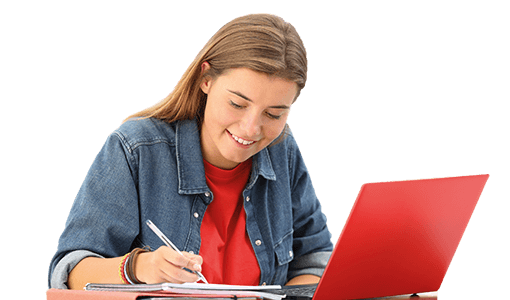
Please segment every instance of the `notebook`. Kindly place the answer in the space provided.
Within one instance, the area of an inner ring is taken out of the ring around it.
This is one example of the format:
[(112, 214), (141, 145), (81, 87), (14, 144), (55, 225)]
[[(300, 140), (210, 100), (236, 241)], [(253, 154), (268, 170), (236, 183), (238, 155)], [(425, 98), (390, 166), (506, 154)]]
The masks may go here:
[[(281, 286), (277, 285), (263, 286), (247, 286), (237, 285), (215, 284), (193, 283), (185, 283), (181, 284), (171, 283), (147, 284), (134, 284), (130, 285), (122, 284), (102, 284), (88, 283), (84, 289), (88, 291), (115, 292), (124, 292), (145, 293), (146, 298), (142, 297), (139, 299), (147, 299), (160, 298), (163, 296), (170, 298), (179, 298), (183, 297), (188, 298), (241, 298), (279, 300), (285, 297), (285, 293), (281, 293)], [(151, 291), (156, 295), (150, 295)]]

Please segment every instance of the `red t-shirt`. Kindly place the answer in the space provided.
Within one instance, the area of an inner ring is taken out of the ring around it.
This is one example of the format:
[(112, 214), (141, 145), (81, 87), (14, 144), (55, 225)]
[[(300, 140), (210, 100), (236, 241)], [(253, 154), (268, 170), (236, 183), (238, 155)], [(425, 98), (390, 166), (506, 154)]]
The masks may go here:
[(252, 163), (251, 158), (231, 170), (225, 170), (215, 167), (204, 160), (204, 164), (207, 183), (214, 196), (214, 200), (208, 206), (201, 225), (201, 241), (200, 254), (203, 258), (202, 273), (210, 283), (248, 285), (259, 285), (260, 279), (260, 269), (246, 229), (246, 214), (244, 209), (242, 192), (245, 187), (249, 177)]

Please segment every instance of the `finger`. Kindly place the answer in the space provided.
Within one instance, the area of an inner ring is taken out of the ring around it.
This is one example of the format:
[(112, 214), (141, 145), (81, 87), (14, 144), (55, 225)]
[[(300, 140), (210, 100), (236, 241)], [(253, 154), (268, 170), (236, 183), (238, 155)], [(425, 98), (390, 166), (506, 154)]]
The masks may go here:
[(166, 246), (161, 246), (157, 251), (159, 252), (162, 257), (162, 258), (175, 265), (179, 265), (187, 261), (185, 260), (184, 260), (183, 256), (174, 250)]
[(181, 268), (188, 268), (189, 270), (202, 272), (200, 271), (202, 270), (201, 265), (203, 260), (200, 256), (191, 254), (186, 252), (182, 252), (182, 255), (172, 249), (165, 247), (163, 255), (165, 260), (174, 265)]
[(164, 246), (153, 252), (154, 256), (154, 260), (152, 262), (153, 267), (152, 268), (155, 277), (149, 280), (144, 281), (148, 283), (165, 282), (179, 283), (190, 282), (195, 282), (199, 279), (197, 275), (183, 269), (183, 265), (189, 260), (173, 250)]
[(202, 271), (202, 267), (201, 266), (203, 263), (203, 259), (201, 256), (192, 254), (185, 252), (183, 252), (184, 256), (190, 260), (186, 266), (188, 269), (201, 272)]
[(191, 260), (191, 259), (185, 256), (183, 252), (183, 255), (182, 255), (174, 250), (167, 247), (166, 247), (165, 251), (163, 254), (164, 259), (175, 266), (183, 268), (184, 267), (188, 267), (188, 265)]
[[(166, 246), (162, 246), (155, 251), (155, 252), (159, 252), (165, 259), (174, 264), (183, 267), (189, 267), (195, 264), (202, 265), (203, 263), (203, 259), (200, 255), (192, 254), (188, 252), (182, 252), (181, 251), (182, 255), (177, 252), (174, 250)], [(190, 265), (188, 260), (193, 260), (194, 264)], [(187, 259), (183, 259), (183, 257), (185, 258)]]
[(195, 282), (199, 279), (197, 275), (186, 270), (182, 268), (178, 267), (174, 265), (168, 264), (163, 268), (161, 269), (164, 274), (164, 279), (169, 282), (176, 283)]
[(182, 252), (184, 256), (185, 256), (190, 259), (192, 259), (196, 261), (197, 261), (198, 264), (202, 265), (203, 263), (203, 258), (199, 255), (193, 254), (186, 252)]

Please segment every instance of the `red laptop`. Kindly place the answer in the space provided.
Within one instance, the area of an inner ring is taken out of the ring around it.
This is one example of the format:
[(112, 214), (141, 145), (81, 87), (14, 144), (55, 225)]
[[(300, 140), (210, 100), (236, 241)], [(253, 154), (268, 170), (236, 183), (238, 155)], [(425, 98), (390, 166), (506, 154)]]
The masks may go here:
[(476, 175), (459, 177), (364, 184), (353, 207), (321, 280), (313, 296), (313, 300), (368, 298), (438, 291), (489, 175)]

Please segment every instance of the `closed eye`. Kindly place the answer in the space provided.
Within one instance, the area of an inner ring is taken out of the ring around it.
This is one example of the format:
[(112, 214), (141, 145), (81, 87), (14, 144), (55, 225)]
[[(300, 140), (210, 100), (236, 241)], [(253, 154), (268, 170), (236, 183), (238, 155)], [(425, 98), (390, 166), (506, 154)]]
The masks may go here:
[(280, 119), (281, 117), (281, 115), (275, 115), (268, 112), (266, 112), (266, 115), (270, 118), (276, 120)]
[(244, 107), (236, 103), (231, 100), (230, 101), (230, 105), (237, 109), (241, 109)]
[[(281, 115), (275, 115), (271, 113), (267, 112), (265, 112), (266, 116), (271, 119), (275, 120), (279, 120), (281, 117)], [(246, 107), (241, 105), (240, 105), (235, 102), (231, 100), (229, 100), (229, 103), (233, 108), (238, 109), (242, 109)]]

